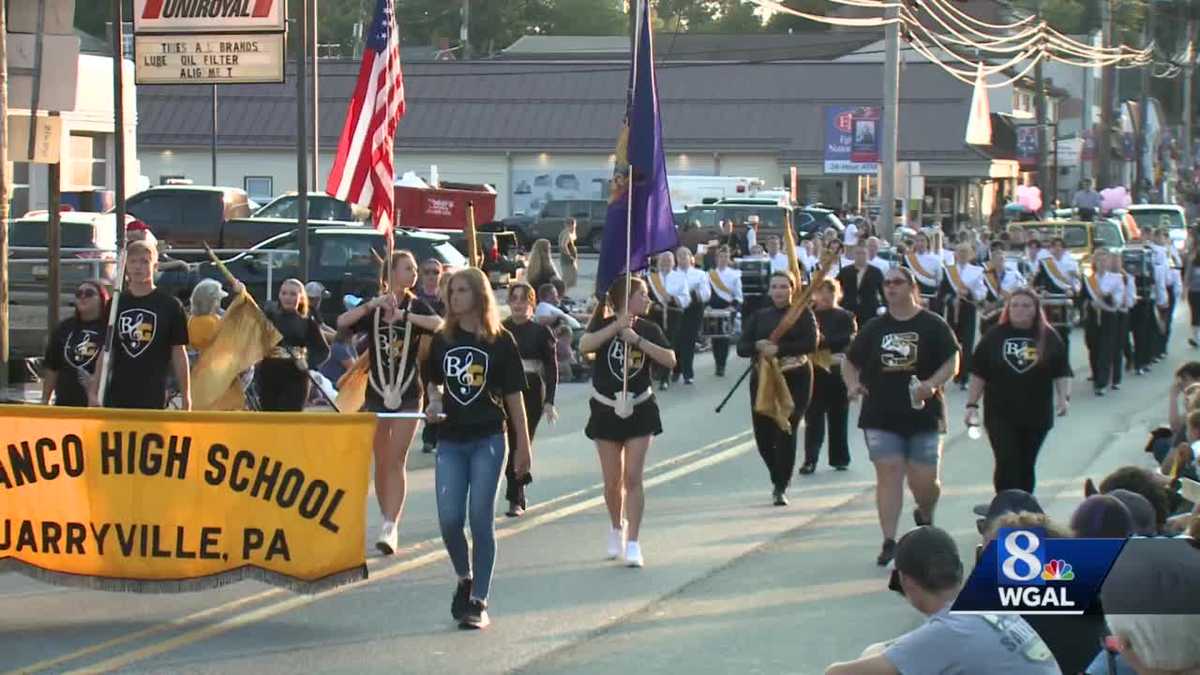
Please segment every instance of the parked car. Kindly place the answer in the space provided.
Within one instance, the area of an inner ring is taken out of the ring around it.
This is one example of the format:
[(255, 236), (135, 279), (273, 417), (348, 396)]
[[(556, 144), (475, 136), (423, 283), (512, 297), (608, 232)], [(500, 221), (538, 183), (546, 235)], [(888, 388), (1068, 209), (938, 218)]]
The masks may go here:
[(549, 200), (528, 226), (523, 238), (530, 242), (542, 238), (549, 239), (555, 246), (568, 218), (575, 218), (577, 225), (577, 238), (582, 248), (598, 251), (601, 245), (603, 228), (607, 214), (608, 202), (604, 200)]
[[(360, 297), (371, 297), (379, 291), (380, 262), (386, 255), (386, 244), (383, 236), (372, 228), (333, 225), (315, 227), (309, 231), (310, 260), (307, 280), (321, 282), (331, 294), (321, 306), (322, 318), (331, 321), (344, 311), (343, 297), (348, 294)], [(261, 303), (277, 294), (279, 284), (285, 279), (299, 276), (299, 261), (295, 231), (289, 231), (275, 236), (254, 246), (249, 250), (223, 261), (231, 273), (244, 283), (253, 297)], [(395, 231), (395, 249), (412, 251), (419, 263), (433, 257), (451, 267), (463, 267), (467, 261), (449, 242), (446, 236), (404, 229)], [(205, 277), (225, 281), (223, 273), (211, 262), (190, 265), (187, 269), (163, 271), (158, 282), (159, 286), (185, 300), (197, 282)]]
[(1186, 212), (1182, 206), (1171, 204), (1138, 204), (1129, 206), (1126, 212), (1130, 219), (1131, 217), (1144, 237), (1152, 230), (1163, 228), (1167, 229), (1171, 240), (1176, 250), (1182, 253), (1187, 245), (1187, 227)]
[(200, 249), (206, 243), (215, 248), (230, 248), (251, 242), (235, 242), (226, 237), (226, 226), (230, 221), (249, 217), (251, 213), (247, 193), (239, 188), (200, 186), (168, 185), (151, 187), (128, 198), (126, 208), (129, 214), (146, 223), (159, 240), (176, 249)]
[[(314, 220), (367, 223), (371, 221), (370, 210), (365, 207), (339, 200), (327, 194), (318, 192), (309, 192), (308, 197), (308, 220)], [(276, 198), (252, 213), (251, 218), (263, 218), (298, 219), (298, 193), (290, 192)]]
[(703, 243), (717, 238), (720, 233), (720, 222), (724, 220), (732, 221), (740, 231), (749, 221), (751, 216), (756, 216), (759, 221), (758, 238), (761, 243), (769, 235), (782, 235), (789, 213), (796, 230), (797, 240), (810, 238), (831, 227), (841, 234), (844, 230), (844, 225), (832, 210), (816, 207), (794, 208), (775, 199), (737, 198), (689, 208), (684, 217), (684, 223), (680, 228), (680, 240), (694, 249), (696, 243)]

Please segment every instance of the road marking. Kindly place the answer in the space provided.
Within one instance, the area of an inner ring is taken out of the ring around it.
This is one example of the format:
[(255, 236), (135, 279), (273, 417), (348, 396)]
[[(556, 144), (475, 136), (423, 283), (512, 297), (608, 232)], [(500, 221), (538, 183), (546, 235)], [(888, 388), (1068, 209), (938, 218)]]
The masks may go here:
[[(183, 633), (162, 642), (137, 649), (70, 672), (75, 673), (95, 673), (121, 669), (143, 660), (232, 631), (236, 629), (316, 602), (350, 590), (357, 590), (374, 582), (413, 570), (449, 557), (443, 548), (386, 568), (362, 582), (341, 586), (317, 594), (293, 597), (278, 603), (255, 609), (223, 619), (213, 624)], [(655, 487), (745, 454), (756, 445), (752, 441), (747, 441), (687, 464), (672, 469), (643, 481), (646, 488)], [(516, 525), (496, 532), (497, 540), (506, 538), (604, 504), (603, 494), (549, 512), (538, 514)]]
[[(242, 598), (176, 618), (140, 630), (27, 665), (5, 673), (33, 673), (48, 670), (59, 665), (127, 644), (191, 625), (262, 600), (267, 600), (286, 593), (285, 589), (273, 588)], [(645, 468), (648, 474), (687, 462), (714, 449), (749, 437), (751, 432), (747, 430), (684, 453), (665, 459)], [(525, 523), (538, 523), (539, 515), (557, 505), (568, 502), (603, 488), (602, 482), (550, 499), (527, 509)], [(372, 573), (381, 578), (412, 569), (411, 562), (425, 560), (427, 554)], [(404, 547), (403, 552), (413, 553), (440, 543), (440, 537), (435, 537)], [(497, 527), (497, 537), (502, 538), (529, 528), (518, 525)], [(369, 570), (387, 563), (390, 558), (374, 557), (366, 561)], [(522, 522), (498, 519), (499, 523)], [(649, 479), (646, 484), (658, 484)], [(394, 568), (401, 568), (394, 572), (390, 572)]]

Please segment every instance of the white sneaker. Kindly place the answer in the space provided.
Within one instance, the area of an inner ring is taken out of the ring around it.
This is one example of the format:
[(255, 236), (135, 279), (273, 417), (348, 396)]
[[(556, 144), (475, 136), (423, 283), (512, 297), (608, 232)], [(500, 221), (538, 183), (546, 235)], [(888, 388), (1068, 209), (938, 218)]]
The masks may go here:
[(644, 566), (644, 559), (638, 541), (630, 541), (626, 543), (625, 552), (625, 562), (628, 567), (640, 568)]
[(395, 521), (389, 521), (385, 520), (382, 525), (379, 537), (376, 543), (376, 548), (384, 555), (393, 555), (398, 548), (398, 528)]
[(608, 536), (607, 555), (609, 559), (617, 559), (621, 554), (625, 546), (625, 542), (624, 523), (618, 528), (611, 528)]

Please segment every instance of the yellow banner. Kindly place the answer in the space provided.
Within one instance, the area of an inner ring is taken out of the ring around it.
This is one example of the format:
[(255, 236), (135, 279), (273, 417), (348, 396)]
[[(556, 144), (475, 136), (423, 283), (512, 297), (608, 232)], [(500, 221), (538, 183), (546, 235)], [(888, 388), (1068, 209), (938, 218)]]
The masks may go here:
[(365, 578), (365, 503), (375, 418), (369, 415), (140, 411), (0, 405), (0, 571), (14, 570), (51, 583), (109, 590), (148, 592), (183, 592), (213, 587), (250, 577), (307, 593)]

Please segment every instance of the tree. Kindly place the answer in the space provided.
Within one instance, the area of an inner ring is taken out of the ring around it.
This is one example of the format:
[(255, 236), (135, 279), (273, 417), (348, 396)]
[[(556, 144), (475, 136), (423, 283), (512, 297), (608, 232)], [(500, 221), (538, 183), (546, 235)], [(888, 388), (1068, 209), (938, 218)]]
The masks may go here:
[(547, 32), (551, 34), (566, 35), (621, 35), (627, 32), (628, 20), (623, 0), (555, 0), (549, 14), (549, 20), (547, 24)]
[(763, 21), (757, 10), (756, 5), (740, 0), (721, 0), (717, 17), (712, 26), (714, 32), (735, 34), (761, 32), (764, 28)]
[[(820, 22), (814, 21), (783, 12), (776, 12), (768, 20), (766, 24), (766, 31), (777, 33), (826, 31), (830, 29), (830, 25)], [(787, 5), (797, 10), (820, 15), (827, 15), (832, 6), (824, 0), (791, 0)]]

